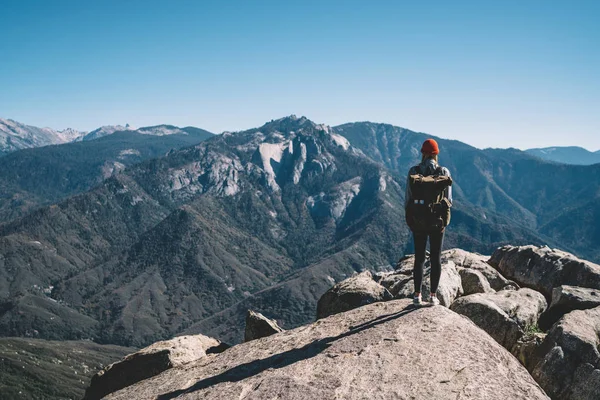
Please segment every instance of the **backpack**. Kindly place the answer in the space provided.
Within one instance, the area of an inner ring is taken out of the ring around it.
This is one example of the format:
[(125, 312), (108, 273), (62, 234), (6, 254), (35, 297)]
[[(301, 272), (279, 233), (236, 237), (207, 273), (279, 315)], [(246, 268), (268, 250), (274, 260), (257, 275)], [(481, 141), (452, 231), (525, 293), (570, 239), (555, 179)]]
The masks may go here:
[[(447, 187), (452, 185), (452, 179), (448, 176), (442, 175), (442, 167), (438, 167), (433, 175), (425, 176), (419, 173), (410, 175), (408, 182), (411, 190), (412, 198), (407, 205), (406, 212), (406, 219), (410, 229), (414, 232), (423, 232), (442, 231), (450, 222), (450, 201), (444, 197), (444, 191)], [(416, 168), (420, 173), (420, 168)]]

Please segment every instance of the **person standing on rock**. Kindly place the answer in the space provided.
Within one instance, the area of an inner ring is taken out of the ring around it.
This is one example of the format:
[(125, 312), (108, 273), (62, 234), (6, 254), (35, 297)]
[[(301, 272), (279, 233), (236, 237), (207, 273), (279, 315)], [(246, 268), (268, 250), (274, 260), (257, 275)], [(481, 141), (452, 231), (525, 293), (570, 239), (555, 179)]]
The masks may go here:
[(438, 164), (439, 147), (436, 141), (428, 138), (421, 147), (422, 162), (409, 170), (406, 189), (405, 204), (406, 222), (413, 233), (415, 252), (415, 260), (413, 272), (415, 290), (413, 303), (420, 306), (423, 302), (421, 294), (427, 242), (429, 238), (431, 267), (430, 278), (430, 294), (429, 302), (433, 305), (438, 305), (439, 301), (436, 295), (441, 275), (441, 254), (445, 229), (450, 221), (450, 209), (452, 205), (452, 192), (451, 188), (452, 180), (448, 169)]

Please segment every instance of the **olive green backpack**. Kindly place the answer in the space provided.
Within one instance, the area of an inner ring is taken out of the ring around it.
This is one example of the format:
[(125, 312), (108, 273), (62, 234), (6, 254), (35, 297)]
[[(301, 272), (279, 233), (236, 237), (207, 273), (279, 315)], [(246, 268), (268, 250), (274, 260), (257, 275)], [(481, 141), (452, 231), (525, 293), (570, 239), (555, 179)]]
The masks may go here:
[(442, 175), (441, 167), (438, 167), (434, 175), (426, 176), (419, 174), (410, 175), (408, 182), (410, 186), (412, 197), (407, 205), (406, 212), (406, 219), (409, 226), (413, 232), (424, 232), (441, 231), (450, 223), (450, 201), (444, 197), (444, 190), (448, 187), (452, 185), (452, 179), (448, 176)]

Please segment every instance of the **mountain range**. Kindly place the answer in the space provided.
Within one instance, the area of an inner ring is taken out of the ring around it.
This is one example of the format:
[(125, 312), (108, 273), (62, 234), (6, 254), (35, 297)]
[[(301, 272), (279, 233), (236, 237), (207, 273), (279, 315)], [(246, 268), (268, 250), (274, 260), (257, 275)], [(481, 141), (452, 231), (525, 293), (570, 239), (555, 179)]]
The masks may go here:
[[(142, 138), (143, 133), (126, 131), (89, 141), (18, 151), (1, 158), (0, 163), (10, 160), (21, 175), (0, 177), (6, 196), (15, 186), (28, 200), (27, 206), (12, 199), (0, 204), (4, 222), (0, 227), (0, 331), (9, 336), (28, 336), (60, 340), (90, 338), (102, 343), (139, 346), (181, 333), (202, 333), (234, 343), (241, 339), (240, 325), (248, 308), (280, 317), (285, 328), (313, 320), (316, 301), (331, 284), (363, 269), (390, 269), (402, 255), (413, 251), (411, 235), (404, 223), (405, 172), (418, 161), (420, 145), (428, 135), (389, 125), (360, 122), (333, 127), (317, 124), (304, 117), (289, 116), (250, 130), (194, 138), (197, 144), (164, 142), (168, 138), (189, 138), (192, 133)], [(548, 244), (596, 261), (600, 258), (600, 246), (597, 239), (600, 165), (588, 167), (552, 163), (518, 150), (480, 150), (460, 142), (437, 138), (441, 148), (440, 162), (451, 170), (455, 181), (452, 223), (446, 234), (446, 245), (489, 254), (500, 244)], [(120, 157), (137, 153), (141, 155), (126, 164)], [(38, 181), (26, 174), (46, 169)], [(105, 165), (124, 164), (105, 173)], [(87, 156), (95, 167), (83, 168)], [(162, 140), (161, 144), (148, 149), (153, 140)]]
[(6, 154), (21, 149), (45, 146), (49, 145), (66, 143), (77, 140), (83, 136), (86, 132), (81, 132), (71, 129), (67, 129), (59, 132), (49, 128), (38, 128), (20, 123), (13, 120), (0, 118), (0, 155)]
[[(23, 124), (13, 120), (0, 118), (0, 156), (21, 149), (39, 147), (56, 144), (93, 140), (119, 132), (131, 131), (146, 135), (163, 136), (177, 134), (186, 134), (197, 131), (199, 128), (189, 127), (181, 128), (171, 125), (163, 125), (144, 127), (136, 129), (128, 124), (124, 125), (106, 125), (89, 132), (85, 131), (78, 131), (70, 128), (60, 131), (49, 128), (40, 128)], [(589, 165), (600, 163), (600, 151), (592, 152), (581, 147), (573, 146), (562, 147), (535, 148), (524, 150), (528, 153), (544, 160), (576, 165)]]
[(83, 131), (79, 131), (69, 128), (59, 131), (49, 128), (40, 128), (28, 125), (9, 119), (0, 118), (0, 156), (19, 150), (54, 145), (76, 142), (93, 140), (120, 132), (125, 132), (129, 131), (144, 135), (157, 136), (180, 135), (204, 135), (209, 132), (197, 128), (191, 127), (180, 128), (172, 125), (163, 125), (144, 127), (136, 129), (127, 124), (125, 126), (117, 125), (113, 125), (103, 126), (90, 132)]
[[(210, 132), (196, 128), (179, 128), (163, 125), (135, 130), (116, 131), (95, 140), (86, 140), (57, 145), (26, 149), (12, 152), (0, 158), (0, 223), (19, 217), (41, 206), (59, 201), (67, 197), (90, 189), (99, 184), (105, 179), (129, 166), (144, 160), (165, 155), (168, 151), (196, 144), (212, 136)], [(166, 135), (159, 135), (158, 132), (171, 132)], [(149, 136), (148, 131), (157, 133)]]
[(530, 149), (525, 151), (529, 153), (545, 160), (568, 164), (579, 165), (590, 165), (600, 163), (600, 151), (592, 152), (584, 148), (573, 146), (568, 147), (553, 147)]

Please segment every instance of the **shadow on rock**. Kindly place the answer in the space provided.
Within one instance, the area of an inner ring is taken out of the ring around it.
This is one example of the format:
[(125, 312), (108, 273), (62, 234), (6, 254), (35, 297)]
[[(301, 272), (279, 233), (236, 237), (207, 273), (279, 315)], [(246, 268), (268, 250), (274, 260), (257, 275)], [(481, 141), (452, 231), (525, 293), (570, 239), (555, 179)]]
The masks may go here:
[(239, 365), (220, 374), (199, 381), (189, 388), (168, 393), (158, 396), (157, 400), (167, 400), (172, 399), (184, 394), (198, 391), (223, 382), (236, 382), (251, 377), (271, 368), (282, 368), (302, 360), (309, 359), (317, 355), (330, 346), (332, 342), (357, 333), (398, 318), (418, 309), (417, 307), (410, 305), (399, 312), (378, 317), (368, 322), (355, 326), (351, 327), (348, 331), (336, 336), (320, 339), (300, 348), (277, 354), (264, 359), (253, 361), (249, 363)]

